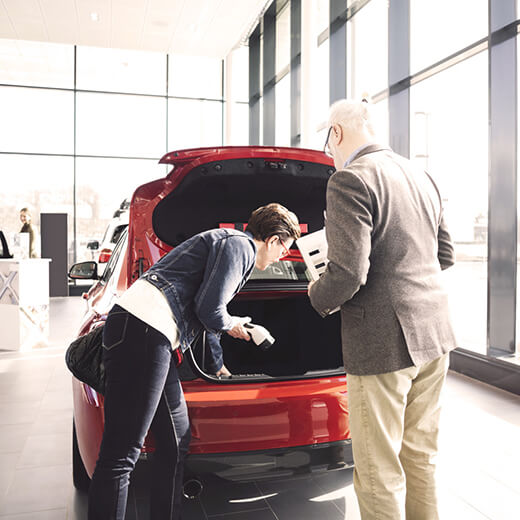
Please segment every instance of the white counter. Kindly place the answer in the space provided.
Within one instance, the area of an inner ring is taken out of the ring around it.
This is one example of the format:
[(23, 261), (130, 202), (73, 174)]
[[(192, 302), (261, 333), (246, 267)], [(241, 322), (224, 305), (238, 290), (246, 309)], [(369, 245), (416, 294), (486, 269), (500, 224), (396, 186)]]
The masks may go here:
[(49, 259), (0, 259), (0, 349), (7, 350), (19, 350), (24, 351), (39, 347), (48, 346), (49, 336)]

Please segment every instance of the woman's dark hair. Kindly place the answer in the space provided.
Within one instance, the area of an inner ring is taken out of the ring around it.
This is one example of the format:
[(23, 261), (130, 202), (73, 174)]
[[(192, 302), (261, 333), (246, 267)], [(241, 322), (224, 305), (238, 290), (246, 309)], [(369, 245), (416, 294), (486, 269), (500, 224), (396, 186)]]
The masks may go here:
[(252, 234), (254, 238), (259, 240), (264, 241), (273, 236), (277, 236), (284, 241), (290, 238), (295, 239), (299, 238), (301, 234), (298, 220), (295, 214), (283, 206), (277, 203), (270, 203), (270, 204), (260, 207), (253, 211), (249, 219), (247, 226), (247, 230)]

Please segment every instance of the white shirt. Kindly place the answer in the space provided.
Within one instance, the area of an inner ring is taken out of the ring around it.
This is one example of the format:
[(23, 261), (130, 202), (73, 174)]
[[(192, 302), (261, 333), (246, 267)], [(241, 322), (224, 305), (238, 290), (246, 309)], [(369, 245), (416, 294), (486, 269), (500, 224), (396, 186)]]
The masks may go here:
[(167, 300), (161, 290), (145, 280), (139, 279), (130, 286), (121, 296), (117, 302), (117, 304), (138, 318), (163, 334), (170, 342), (173, 349), (179, 348), (179, 334), (175, 319)]

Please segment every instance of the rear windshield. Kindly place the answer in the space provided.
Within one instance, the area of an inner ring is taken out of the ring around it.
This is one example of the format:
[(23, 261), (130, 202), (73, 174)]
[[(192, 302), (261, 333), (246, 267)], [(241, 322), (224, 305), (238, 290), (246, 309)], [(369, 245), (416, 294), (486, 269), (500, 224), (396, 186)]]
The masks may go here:
[(250, 280), (294, 281), (301, 281), (306, 282), (311, 280), (309, 273), (304, 262), (288, 260), (281, 260), (270, 265), (263, 271), (256, 268), (255, 267), (249, 279)]

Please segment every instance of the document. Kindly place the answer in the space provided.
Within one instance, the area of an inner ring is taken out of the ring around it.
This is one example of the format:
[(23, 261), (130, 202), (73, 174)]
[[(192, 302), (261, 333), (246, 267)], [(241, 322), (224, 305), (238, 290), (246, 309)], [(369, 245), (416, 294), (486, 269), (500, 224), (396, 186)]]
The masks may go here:
[[(302, 256), (312, 280), (317, 281), (325, 270), (328, 263), (327, 252), (328, 254), (328, 245), (326, 239), (325, 227), (321, 230), (307, 234), (296, 240), (296, 243), (302, 255)], [(331, 314), (339, 310), (339, 306), (330, 312)]]

